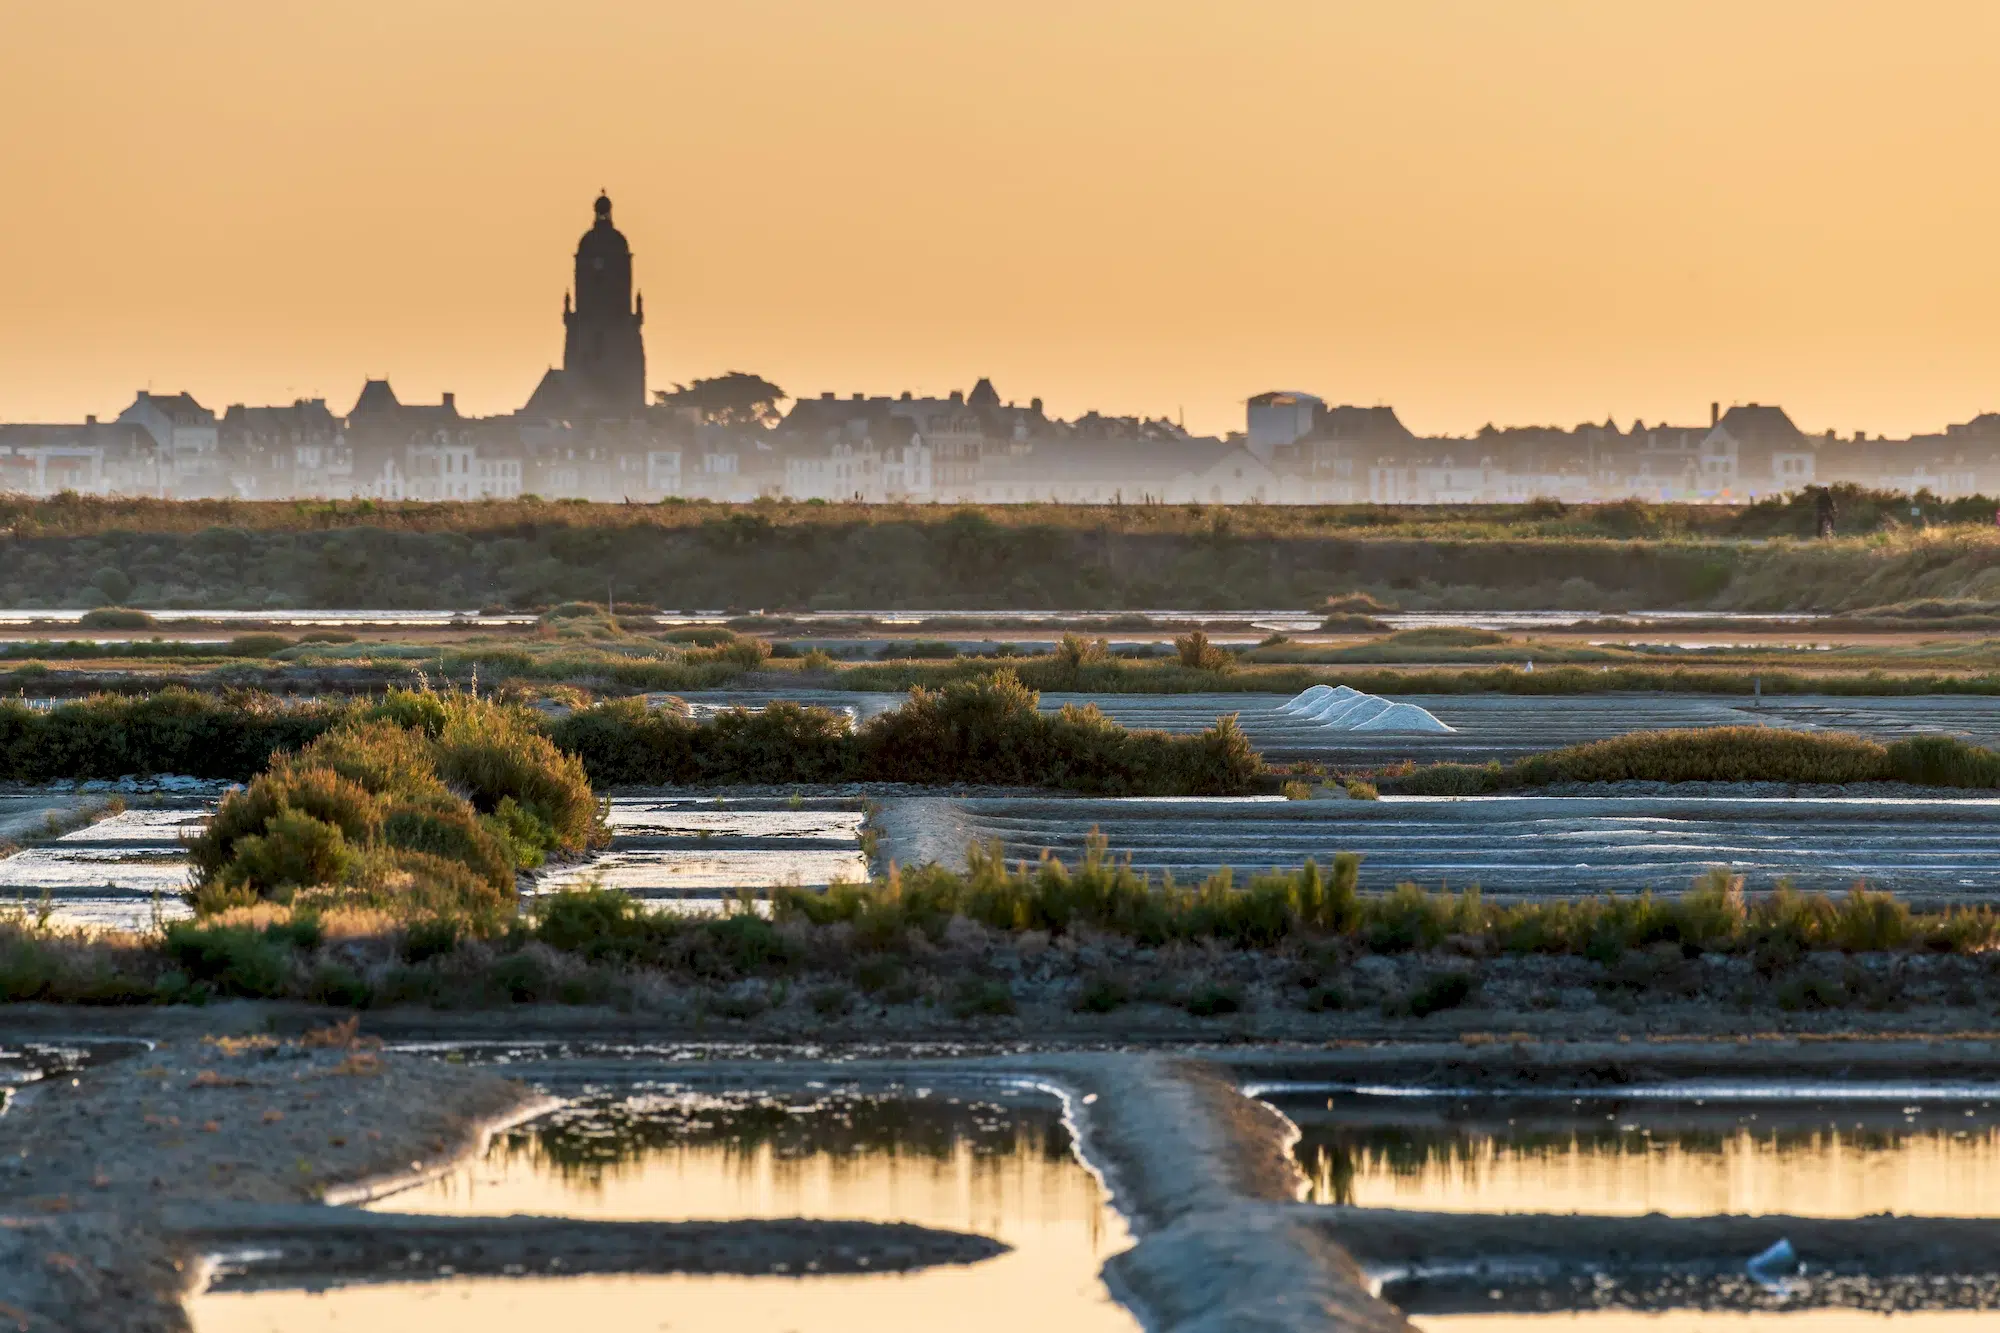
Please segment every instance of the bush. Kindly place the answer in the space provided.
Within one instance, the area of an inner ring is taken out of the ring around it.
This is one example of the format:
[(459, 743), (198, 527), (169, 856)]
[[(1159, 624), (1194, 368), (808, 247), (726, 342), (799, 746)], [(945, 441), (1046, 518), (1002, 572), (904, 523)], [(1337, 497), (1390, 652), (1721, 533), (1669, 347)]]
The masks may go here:
[(1894, 742), (1887, 747), (1888, 770), (1896, 780), (1924, 786), (1966, 788), (2000, 788), (2000, 755), (1991, 750), (1970, 744), (1957, 737), (1939, 735), (1915, 737)]
[(394, 692), (379, 705), (272, 762), (267, 771), (224, 800), (211, 824), (190, 844), (199, 909), (212, 911), (244, 897), (289, 898), (299, 889), (324, 890), (361, 902), (425, 913), (472, 913), (484, 919), (512, 896), (516, 871), (555, 849), (581, 850), (600, 836), (598, 807), (578, 760), (557, 750), (524, 713), (469, 696)]
[(1081, 1012), (1109, 1013), (1125, 1005), (1130, 999), (1129, 989), (1121, 979), (1113, 975), (1099, 974), (1087, 979), (1076, 997), (1074, 1008)]
[(962, 1020), (976, 1017), (1009, 1016), (1017, 1014), (1017, 1007), (1010, 990), (1004, 982), (990, 979), (965, 978), (954, 989), (949, 1004), (953, 1016)]
[(336, 963), (323, 963), (315, 970), (307, 989), (307, 998), (317, 1003), (357, 1009), (367, 1007), (373, 999), (373, 991), (365, 979), (352, 968)]
[(219, 878), (225, 886), (254, 890), (262, 898), (288, 899), (296, 889), (344, 884), (359, 859), (339, 828), (292, 807), (284, 807), (271, 817), (260, 834), (245, 835), (236, 841), (229, 864)]
[(81, 628), (128, 630), (153, 628), (157, 622), (154, 617), (146, 611), (130, 608), (113, 606), (95, 608), (84, 613), (79, 622)]
[(462, 933), (460, 923), (452, 918), (437, 917), (412, 922), (405, 931), (399, 952), (405, 961), (414, 965), (451, 954), (458, 946)]
[[(518, 859), (509, 840), (490, 820), (483, 820), (463, 801), (443, 793), (434, 796), (403, 800), (387, 807), (382, 825), (381, 841), (391, 848), (431, 855), (463, 864), (471, 873), (491, 886), (496, 893), (507, 893), (513, 889)], [(319, 882), (338, 883), (338, 879)]]
[(1474, 990), (1474, 979), (1469, 973), (1461, 971), (1443, 971), (1430, 974), (1414, 986), (1396, 1007), (1411, 1017), (1421, 1018), (1462, 1005), (1470, 998)]
[(1210, 641), (1204, 631), (1197, 628), (1185, 636), (1177, 637), (1174, 642), (1180, 664), (1188, 669), (1216, 673), (1225, 673), (1234, 668), (1235, 660), (1230, 653)]
[(247, 633), (234, 636), (222, 650), (225, 655), (234, 657), (255, 658), (269, 657), (295, 645), (293, 640), (275, 633)]
[(815, 1013), (823, 1018), (836, 1018), (851, 1013), (855, 1003), (853, 994), (847, 987), (840, 985), (830, 985), (814, 989), (808, 997), (808, 1002)]
[(1243, 997), (1239, 988), (1215, 984), (1204, 984), (1193, 991), (1186, 999), (1183, 1006), (1192, 1017), (1214, 1017), (1239, 1012), (1243, 1007)]
[(988, 677), (950, 684), (939, 690), (913, 689), (903, 707), (871, 719), (856, 736), (858, 775), (864, 779), (939, 784), (966, 783), (1043, 786), (1114, 795), (1228, 795), (1250, 791), (1263, 765), (1232, 716), (1195, 737), (1127, 731), (1093, 707), (1068, 706), (1051, 718), (1038, 710), (1039, 696), (1004, 669)]
[(1950, 737), (1916, 737), (1887, 746), (1857, 735), (1757, 727), (1719, 727), (1698, 729), (1640, 732), (1525, 757), (1508, 765), (1439, 764), (1383, 778), (1383, 788), (1407, 794), (1462, 795), (1571, 782), (1768, 782), (1834, 784), (1899, 780), (1934, 786), (1989, 788), (2000, 786), (2000, 754)]
[(244, 926), (214, 926), (179, 921), (166, 927), (163, 952), (190, 983), (208, 986), (217, 994), (250, 998), (274, 998), (284, 994), (290, 970), (290, 938), (281, 931), (267, 931)]

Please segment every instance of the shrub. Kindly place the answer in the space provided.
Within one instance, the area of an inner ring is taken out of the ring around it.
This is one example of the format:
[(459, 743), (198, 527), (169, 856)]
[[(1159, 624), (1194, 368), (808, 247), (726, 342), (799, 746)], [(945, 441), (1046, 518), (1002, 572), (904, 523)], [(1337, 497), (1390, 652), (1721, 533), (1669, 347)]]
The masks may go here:
[(896, 957), (879, 955), (862, 959), (855, 967), (855, 983), (866, 993), (872, 994), (890, 989), (902, 981), (905, 975), (904, 964)]
[(1888, 772), (1897, 780), (1925, 786), (1967, 788), (2000, 788), (2000, 755), (1989, 749), (1969, 744), (1956, 736), (1916, 736), (1894, 742), (1887, 747)]
[[(226, 796), (206, 828), (189, 842), (190, 858), (199, 881), (223, 881), (255, 886), (267, 883), (249, 872), (231, 877), (227, 873), (245, 839), (266, 833), (281, 816), (294, 813), (336, 831), (344, 844), (359, 848), (373, 842), (380, 825), (381, 809), (377, 799), (361, 786), (326, 768), (299, 768), (289, 759), (282, 759), (246, 788)], [(270, 866), (282, 849), (267, 844), (259, 848), (260, 865)], [(305, 824), (289, 823), (294, 834), (311, 840), (319, 836)], [(321, 879), (311, 883), (339, 882)]]
[[(144, 610), (116, 606), (95, 608), (84, 613), (79, 622), (81, 627), (87, 629), (109, 629), (128, 630), (152, 628), (156, 623), (155, 618)], [(104, 586), (100, 580), (98, 587)]]
[(294, 641), (282, 635), (271, 633), (248, 633), (234, 636), (222, 650), (226, 656), (251, 658), (269, 657), (278, 652), (294, 646)]
[(226, 886), (253, 889), (260, 897), (285, 899), (296, 889), (343, 884), (359, 859), (340, 828), (291, 807), (283, 807), (264, 824), (264, 833), (241, 836), (235, 843), (229, 863), (219, 878)]
[(1346, 1008), (1350, 1002), (1350, 997), (1344, 987), (1336, 984), (1321, 984), (1308, 989), (1301, 1006), (1311, 1012), (1329, 1012)]
[(282, 935), (245, 926), (215, 926), (179, 921), (166, 927), (163, 952), (190, 983), (211, 987), (216, 994), (254, 998), (273, 998), (283, 994), (288, 978), (290, 962), (289, 940)]
[(641, 903), (616, 890), (588, 888), (563, 891), (543, 898), (535, 906), (532, 931), (535, 938), (558, 950), (580, 954), (588, 959), (633, 962), (657, 959), (678, 931), (678, 923), (667, 917), (650, 914)]
[(1239, 794), (1250, 789), (1263, 765), (1232, 716), (1195, 737), (1126, 731), (1093, 707), (1066, 707), (1052, 718), (1039, 712), (1039, 697), (1008, 670), (950, 685), (940, 690), (913, 689), (903, 707), (871, 719), (856, 735), (859, 774), (863, 779), (941, 784), (968, 782), (1001, 785), (1039, 785), (1110, 794)]
[(485, 977), (486, 984), (501, 997), (514, 1003), (531, 1002), (544, 998), (549, 990), (549, 978), (546, 967), (534, 956), (516, 951), (496, 959), (488, 968)]
[(307, 998), (318, 1003), (350, 1008), (363, 1008), (368, 1006), (373, 997), (372, 988), (360, 974), (346, 965), (331, 962), (321, 964), (314, 972), (307, 989)]
[(1282, 784), (1281, 793), (1287, 801), (1302, 801), (1311, 799), (1314, 792), (1313, 784), (1298, 780), (1287, 780)]
[(1073, 632), (1065, 632), (1056, 646), (1054, 654), (1056, 662), (1072, 670), (1110, 660), (1109, 643), (1103, 638), (1092, 640)]
[(1097, 974), (1087, 979), (1077, 995), (1074, 1006), (1078, 1011), (1103, 1014), (1114, 1011), (1130, 1001), (1130, 992), (1123, 980), (1113, 975)]
[(1188, 995), (1183, 1006), (1192, 1017), (1214, 1017), (1239, 1012), (1243, 1007), (1243, 996), (1239, 989), (1231, 986), (1209, 983), (1198, 987)]
[(988, 1016), (1010, 1016), (1017, 1013), (1017, 1007), (1010, 990), (1004, 982), (992, 979), (964, 978), (953, 990), (950, 1001), (950, 1009), (954, 1017), (961, 1019)]
[(852, 1011), (855, 1003), (853, 993), (844, 985), (829, 985), (814, 989), (808, 997), (808, 1002), (815, 1013), (823, 1018), (835, 1018), (843, 1016)]
[(576, 756), (565, 753), (517, 712), (495, 704), (459, 699), (451, 709), (434, 744), (437, 775), (465, 794), (481, 813), (493, 814), (504, 799), (512, 798), (518, 809), (547, 826), (551, 846), (580, 851), (598, 838), (600, 813), (584, 766)]
[(1189, 669), (1224, 674), (1235, 667), (1235, 659), (1230, 653), (1211, 642), (1203, 630), (1195, 629), (1187, 635), (1175, 638), (1174, 644), (1181, 665)]
[(226, 798), (208, 827), (190, 844), (198, 907), (208, 912), (235, 902), (246, 892), (262, 897), (288, 897), (297, 889), (329, 889), (362, 902), (420, 912), (473, 914), (486, 920), (512, 893), (517, 869), (539, 862), (551, 849), (580, 850), (599, 837), (599, 809), (579, 761), (558, 751), (522, 712), (472, 697), (398, 691), (357, 717), (314, 737), (295, 754), (280, 756), (245, 788)]
[(1380, 800), (1379, 789), (1372, 783), (1358, 779), (1350, 779), (1345, 784), (1345, 792), (1350, 799), (1363, 800)]
[(399, 953), (405, 961), (414, 965), (451, 954), (458, 946), (462, 934), (460, 922), (443, 916), (413, 921), (405, 930)]
[(1717, 727), (1635, 733), (1525, 757), (1506, 766), (1435, 765), (1383, 778), (1383, 788), (1408, 794), (1461, 795), (1570, 782), (1754, 782), (1839, 784), (1899, 779), (1931, 785), (1986, 787), (2000, 785), (2000, 755), (1946, 736), (1913, 738), (1890, 747), (1857, 735), (1758, 727)]
[(1400, 1009), (1412, 1017), (1421, 1018), (1462, 1005), (1470, 998), (1474, 989), (1474, 979), (1469, 973), (1462, 971), (1443, 971), (1430, 974), (1414, 986), (1402, 1000)]
[(512, 890), (518, 859), (505, 832), (496, 828), (496, 821), (481, 820), (463, 800), (441, 793), (435, 796), (402, 800), (386, 808), (380, 837), (386, 846), (457, 861), (500, 894)]

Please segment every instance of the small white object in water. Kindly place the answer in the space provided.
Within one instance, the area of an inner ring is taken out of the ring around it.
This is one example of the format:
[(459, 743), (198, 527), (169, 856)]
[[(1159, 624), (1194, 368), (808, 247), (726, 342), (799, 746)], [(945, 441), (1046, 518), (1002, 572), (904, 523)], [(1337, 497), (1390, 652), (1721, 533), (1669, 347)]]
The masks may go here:
[(1797, 1255), (1788, 1238), (1781, 1238), (1767, 1249), (1752, 1257), (1746, 1265), (1747, 1274), (1762, 1286), (1787, 1295), (1791, 1288), (1791, 1281), (1799, 1271)]

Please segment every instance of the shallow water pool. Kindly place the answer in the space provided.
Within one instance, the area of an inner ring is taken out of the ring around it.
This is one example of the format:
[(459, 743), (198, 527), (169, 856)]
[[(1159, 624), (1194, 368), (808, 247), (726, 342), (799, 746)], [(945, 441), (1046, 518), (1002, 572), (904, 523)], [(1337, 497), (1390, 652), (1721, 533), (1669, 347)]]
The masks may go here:
[(373, 1205), (384, 1210), (468, 1215), (557, 1214), (603, 1220), (809, 1217), (905, 1221), (996, 1236), (1015, 1248), (985, 1263), (901, 1275), (777, 1278), (695, 1276), (448, 1280), (302, 1292), (213, 1293), (190, 1305), (196, 1333), (266, 1333), (365, 1328), (371, 1333), (523, 1333), (574, 1327), (600, 1333), (661, 1329), (769, 1333), (803, 1330), (862, 1333), (941, 1329), (1017, 1333), (1030, 1320), (1040, 1333), (1132, 1333), (1138, 1326), (1108, 1295), (1097, 1275), (1102, 1261), (1131, 1242), (1095, 1178), (1077, 1161), (1056, 1110), (1038, 1100), (958, 1096), (940, 1091), (883, 1096), (820, 1087), (792, 1095), (722, 1095), (669, 1087), (586, 1096), (565, 1110), (500, 1138), (478, 1164)]
[(1933, 1099), (1885, 1102), (1625, 1101), (1609, 1099), (1397, 1098), (1324, 1094), (1271, 1098), (1302, 1130), (1294, 1155), (1310, 1179), (1312, 1201), (1432, 1211), (1703, 1215), (1727, 1213), (1854, 1217), (1885, 1211), (1936, 1216), (2000, 1216), (2000, 1102)]

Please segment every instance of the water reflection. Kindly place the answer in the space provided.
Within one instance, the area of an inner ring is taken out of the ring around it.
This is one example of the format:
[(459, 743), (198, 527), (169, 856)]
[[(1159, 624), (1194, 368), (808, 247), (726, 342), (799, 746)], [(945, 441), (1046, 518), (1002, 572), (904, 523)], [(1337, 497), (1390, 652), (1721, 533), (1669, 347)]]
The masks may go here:
[(266, 1333), (363, 1327), (371, 1333), (546, 1333), (552, 1327), (586, 1327), (597, 1333), (660, 1329), (771, 1333), (810, 1329), (860, 1333), (940, 1329), (1017, 1333), (1027, 1319), (1047, 1333), (1131, 1333), (1137, 1324), (1107, 1296), (1096, 1274), (1104, 1259), (1131, 1242), (1096, 1181), (1077, 1161), (1056, 1110), (1035, 1100), (954, 1096), (940, 1091), (881, 1097), (847, 1089), (815, 1089), (795, 1095), (715, 1095), (679, 1086), (587, 1096), (565, 1110), (497, 1139), (485, 1159), (438, 1181), (375, 1204), (383, 1210), (463, 1215), (556, 1214), (602, 1219), (802, 1217), (898, 1220), (995, 1235), (1015, 1247), (1013, 1252), (979, 1265), (900, 1276), (810, 1278), (671, 1277), (486, 1280), (354, 1288), (325, 1293), (266, 1292), (207, 1295), (190, 1304), (197, 1333)]
[(1311, 1179), (1314, 1202), (1444, 1211), (1511, 1211), (1697, 1215), (1775, 1213), (1851, 1218), (1884, 1211), (1945, 1216), (2000, 1215), (2000, 1112), (1991, 1104), (1685, 1104), (1586, 1099), (1564, 1104), (1509, 1102), (1492, 1098), (1396, 1100), (1343, 1095), (1272, 1099), (1302, 1127), (1296, 1157)]

